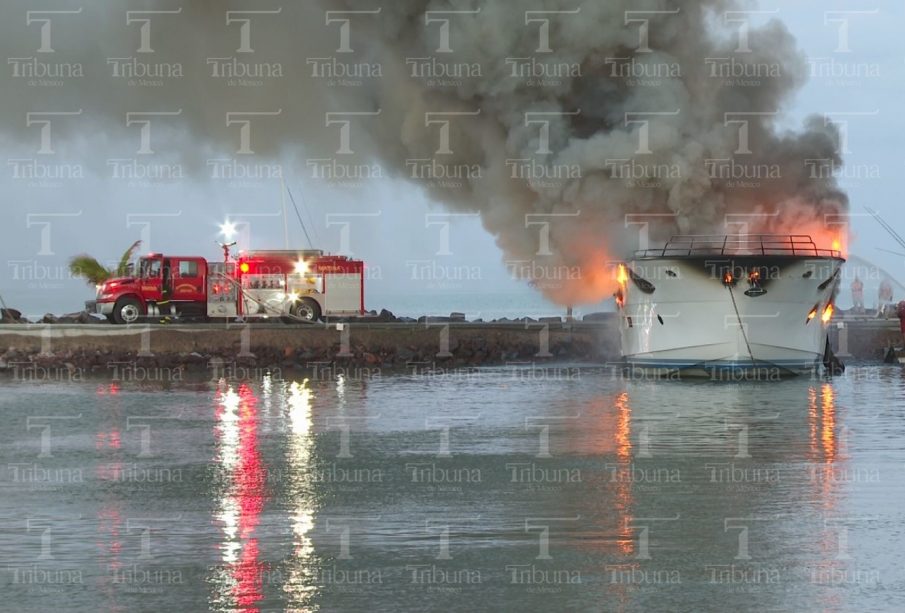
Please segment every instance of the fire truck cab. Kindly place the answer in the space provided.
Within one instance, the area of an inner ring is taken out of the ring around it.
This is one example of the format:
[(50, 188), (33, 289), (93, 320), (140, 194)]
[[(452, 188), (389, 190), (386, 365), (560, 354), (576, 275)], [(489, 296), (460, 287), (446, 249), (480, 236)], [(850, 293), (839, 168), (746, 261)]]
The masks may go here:
[(144, 317), (164, 318), (168, 321), (184, 318), (193, 319), (231, 318), (254, 319), (280, 318), (290, 321), (315, 321), (326, 316), (357, 316), (364, 312), (363, 292), (364, 263), (341, 256), (324, 255), (321, 250), (245, 251), (235, 260), (216, 264), (199, 257), (173, 256), (156, 253), (140, 258), (136, 274), (109, 280), (98, 286), (96, 299), (85, 304), (89, 311), (102, 314), (115, 323), (124, 324), (133, 323)]

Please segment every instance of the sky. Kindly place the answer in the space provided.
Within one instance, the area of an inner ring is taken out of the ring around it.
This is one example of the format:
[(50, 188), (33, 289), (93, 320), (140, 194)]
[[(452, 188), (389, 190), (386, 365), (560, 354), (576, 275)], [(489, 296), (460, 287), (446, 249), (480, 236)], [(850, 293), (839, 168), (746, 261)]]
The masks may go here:
[[(69, 257), (83, 252), (112, 261), (134, 240), (143, 240), (142, 250), (219, 258), (219, 227), (227, 218), (240, 225), (240, 248), (282, 248), (287, 237), (290, 248), (315, 248), (362, 258), (368, 267), (366, 307), (414, 314), (417, 309), (439, 313), (468, 308), (472, 314), (510, 308), (512, 315), (562, 312), (515, 276), (477, 215), (452, 213), (416, 184), (390, 177), (336, 183), (317, 178), (300, 158), (285, 153), (266, 163), (280, 165), (283, 178), (223, 179), (207, 175), (203, 178), (129, 179), (118, 175), (129, 171), (114, 160), (134, 158), (136, 125), (127, 142), (120, 131), (89, 123), (50, 143), (61, 178), (24, 177), (31, 159), (40, 159), (41, 125), (35, 122), (19, 138), (1, 130), (0, 200), (4, 222), (0, 227), (3, 260), (0, 270), (0, 298), (30, 316), (78, 311), (95, 290), (66, 272)], [(757, 19), (779, 19), (787, 26), (810, 61), (814, 73), (785, 110), (781, 122), (794, 129), (810, 114), (826, 115), (844, 123), (845, 165), (839, 178), (851, 201), (852, 255), (875, 264), (905, 283), (905, 258), (880, 249), (905, 252), (865, 211), (870, 206), (905, 235), (905, 211), (900, 200), (905, 163), (900, 140), (905, 131), (901, 109), (905, 88), (905, 5), (893, 2), (759, 2)], [(58, 89), (17, 78), (9, 58), (35, 56), (41, 41), (41, 22), (26, 23), (26, 2), (9, 2), (0, 7), (0, 40), (9, 39), (14, 29), (27, 42), (21, 50), (3, 46), (7, 61), (0, 68), (0, 109), (5, 96), (30, 95), (36, 109), (51, 108)], [(99, 150), (107, 161), (75, 172), (71, 166)], [(58, 16), (54, 22), (61, 48), (70, 42), (64, 26), (66, 17)], [(869, 304), (878, 279), (876, 272), (863, 268)], [(309, 246), (288, 195), (292, 195), (313, 244)], [(586, 304), (584, 312), (610, 307)], [(896, 287), (896, 299), (905, 297), (905, 288)], [(2, 120), (24, 122), (22, 117)]]

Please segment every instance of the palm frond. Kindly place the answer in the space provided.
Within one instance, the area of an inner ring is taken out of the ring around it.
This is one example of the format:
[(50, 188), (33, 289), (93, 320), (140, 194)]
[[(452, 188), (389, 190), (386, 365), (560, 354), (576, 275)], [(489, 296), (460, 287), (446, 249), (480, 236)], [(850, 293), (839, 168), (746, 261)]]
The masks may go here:
[(128, 272), (129, 265), (134, 253), (141, 244), (141, 240), (137, 240), (125, 251), (121, 257), (118, 265), (116, 269), (116, 276), (125, 276)]
[(98, 285), (102, 283), (113, 276), (113, 272), (105, 267), (96, 259), (86, 254), (81, 254), (71, 258), (69, 265), (69, 269), (72, 275), (86, 279), (87, 283), (91, 285)]

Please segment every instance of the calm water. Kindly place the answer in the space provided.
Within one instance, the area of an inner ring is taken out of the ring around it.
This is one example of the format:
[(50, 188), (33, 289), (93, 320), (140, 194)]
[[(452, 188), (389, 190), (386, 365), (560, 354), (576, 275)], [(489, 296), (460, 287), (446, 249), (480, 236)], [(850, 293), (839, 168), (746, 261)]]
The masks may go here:
[(871, 611), (902, 610), (905, 587), (905, 451), (905, 376), (899, 368), (866, 367), (838, 379), (732, 384), (627, 381), (592, 368), (552, 371), (488, 369), (470, 373), (357, 377), (302, 383), (272, 378), (220, 388), (212, 383), (170, 385), (3, 382), (0, 445), (0, 608), (13, 611), (320, 610)]

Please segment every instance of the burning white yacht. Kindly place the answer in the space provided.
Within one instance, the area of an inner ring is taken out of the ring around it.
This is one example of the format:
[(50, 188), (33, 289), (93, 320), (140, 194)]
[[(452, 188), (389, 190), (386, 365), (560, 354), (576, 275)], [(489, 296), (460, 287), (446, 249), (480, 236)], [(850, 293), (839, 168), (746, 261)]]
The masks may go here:
[(634, 372), (659, 375), (699, 376), (772, 375), (783, 376), (814, 372), (827, 357), (827, 327), (832, 315), (844, 260), (839, 250), (819, 249), (809, 235), (743, 235), (739, 236), (674, 236), (663, 248), (637, 251), (632, 260), (619, 265), (616, 299), (621, 319), (621, 343), (626, 366)]

